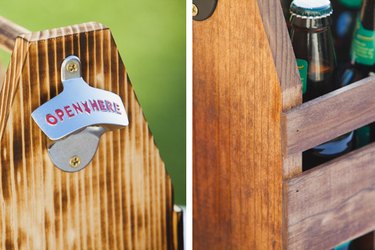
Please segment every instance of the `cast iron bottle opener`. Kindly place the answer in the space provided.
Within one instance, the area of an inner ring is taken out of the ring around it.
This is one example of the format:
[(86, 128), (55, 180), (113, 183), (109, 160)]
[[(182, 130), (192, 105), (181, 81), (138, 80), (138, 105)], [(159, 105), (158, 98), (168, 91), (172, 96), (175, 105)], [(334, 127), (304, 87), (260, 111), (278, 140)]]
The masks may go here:
[(68, 172), (76, 172), (81, 170), (90, 163), (96, 153), (101, 135), (108, 131), (125, 127), (129, 124), (127, 114), (123, 102), (119, 96), (111, 92), (89, 86), (83, 79), (81, 73), (81, 64), (78, 57), (73, 55), (66, 58), (63, 62), (61, 68), (61, 78), (64, 89), (61, 93), (33, 111), (32, 117), (40, 128), (53, 142), (48, 148), (48, 153), (50, 158), (55, 165), (62, 170)]

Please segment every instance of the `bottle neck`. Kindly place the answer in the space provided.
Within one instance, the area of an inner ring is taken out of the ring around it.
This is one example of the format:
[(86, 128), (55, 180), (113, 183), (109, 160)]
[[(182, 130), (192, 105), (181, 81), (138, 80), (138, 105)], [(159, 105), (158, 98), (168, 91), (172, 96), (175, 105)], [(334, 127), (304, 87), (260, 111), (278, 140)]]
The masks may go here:
[(359, 20), (358, 20), (353, 38), (352, 47), (352, 61), (357, 65), (361, 65), (364, 67), (373, 67), (375, 64), (375, 14), (374, 16), (375, 8), (375, 0), (365, 0), (362, 7)]
[(290, 32), (293, 47), (297, 60), (298, 67), (300, 71), (301, 79), (303, 86), (303, 96), (304, 102), (334, 90), (335, 88), (333, 81), (334, 72), (336, 67), (336, 59), (334, 45), (330, 25), (311, 25), (315, 28), (308, 28), (310, 25), (302, 25), (303, 21), (307, 21), (296, 18), (292, 24), (292, 28)]
[(309, 29), (313, 30), (318, 29), (324, 29), (330, 27), (332, 23), (331, 17), (330, 16), (318, 18), (307, 18), (303, 17), (293, 14), (291, 14), (290, 21), (292, 25), (292, 26), (304, 29)]

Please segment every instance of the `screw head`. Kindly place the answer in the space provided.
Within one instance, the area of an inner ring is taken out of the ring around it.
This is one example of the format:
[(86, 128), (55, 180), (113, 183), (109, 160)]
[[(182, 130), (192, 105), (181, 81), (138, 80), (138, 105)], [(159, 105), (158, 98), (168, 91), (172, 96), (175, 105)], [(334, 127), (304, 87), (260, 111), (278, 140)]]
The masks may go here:
[(81, 162), (81, 161), (79, 156), (74, 156), (70, 159), (69, 163), (71, 167), (76, 168), (80, 166)]
[(193, 17), (197, 16), (197, 15), (199, 11), (196, 5), (194, 4), (192, 4), (192, 15)]
[(71, 73), (79, 71), (78, 70), (78, 63), (75, 61), (71, 61), (69, 62), (68, 62), (66, 66), (66, 70)]

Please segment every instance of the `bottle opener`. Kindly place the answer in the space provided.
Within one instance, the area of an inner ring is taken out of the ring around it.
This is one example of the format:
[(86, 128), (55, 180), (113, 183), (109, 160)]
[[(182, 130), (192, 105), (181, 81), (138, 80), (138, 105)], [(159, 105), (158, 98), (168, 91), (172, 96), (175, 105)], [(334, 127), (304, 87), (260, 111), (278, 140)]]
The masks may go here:
[(76, 172), (81, 170), (89, 164), (93, 158), (97, 150), (101, 135), (108, 131), (125, 127), (129, 124), (127, 114), (123, 102), (119, 96), (111, 92), (89, 86), (83, 79), (81, 73), (81, 66), (80, 59), (73, 55), (66, 58), (63, 62), (61, 68), (61, 78), (64, 89), (61, 93), (33, 111), (32, 117), (40, 128), (53, 142), (48, 149), (49, 156), (53, 163), (60, 169), (67, 172)]

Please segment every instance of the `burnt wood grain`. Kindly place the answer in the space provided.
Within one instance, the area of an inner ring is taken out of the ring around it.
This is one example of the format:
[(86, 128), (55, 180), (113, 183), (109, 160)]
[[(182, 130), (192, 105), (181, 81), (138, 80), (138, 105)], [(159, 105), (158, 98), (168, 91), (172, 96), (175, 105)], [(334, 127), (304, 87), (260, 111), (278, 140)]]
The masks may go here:
[(30, 31), (23, 27), (16, 24), (9, 20), (5, 18), (0, 16), (0, 48), (1, 48), (6, 51), (11, 52), (13, 51), (15, 43), (16, 37), (22, 34), (29, 33)]
[[(12, 56), (0, 94), (1, 113), (0, 118), (0, 205), (0, 249), (173, 249), (173, 238), (176, 233), (173, 229), (173, 202), (171, 182), (137, 99), (118, 51), (109, 29), (99, 23), (87, 23), (67, 27), (21, 35), (15, 41)], [(101, 138), (98, 150), (92, 162), (82, 171), (75, 173), (65, 173), (54, 166), (47, 154), (48, 140), (31, 118), (31, 112), (62, 91), (60, 72), (61, 62), (68, 56), (73, 54), (79, 57), (82, 63), (82, 76), (92, 86), (111, 91), (121, 96), (129, 117), (129, 126), (123, 129), (107, 133)], [(9, 50), (13, 46), (6, 45)]]

